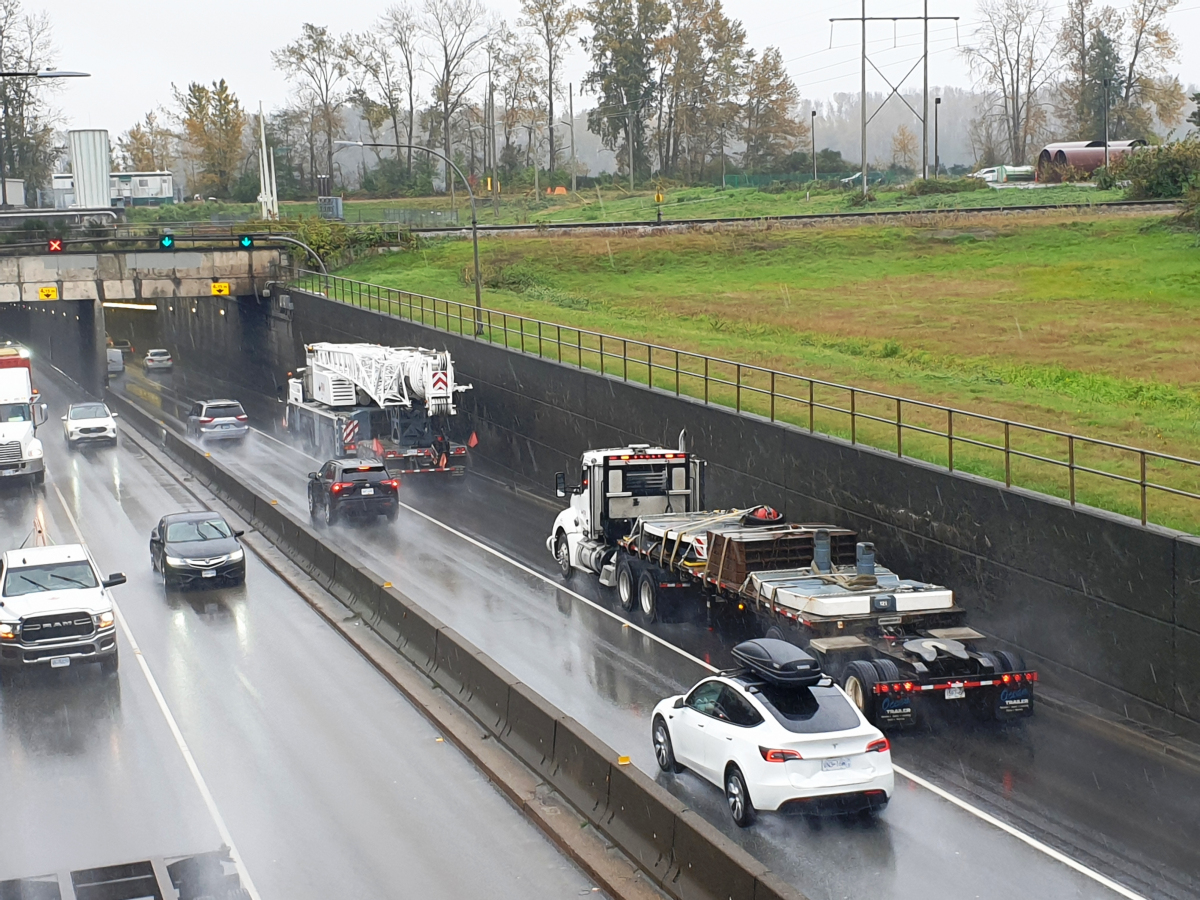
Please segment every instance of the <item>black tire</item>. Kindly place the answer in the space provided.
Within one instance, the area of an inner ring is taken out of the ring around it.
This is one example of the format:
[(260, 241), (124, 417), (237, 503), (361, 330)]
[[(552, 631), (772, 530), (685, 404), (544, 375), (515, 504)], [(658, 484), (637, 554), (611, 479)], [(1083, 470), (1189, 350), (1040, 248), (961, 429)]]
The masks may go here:
[(33, 484), (40, 486), (44, 485), (45, 481), (45, 470), (43, 469), (33, 474)]
[(727, 804), (734, 822), (738, 827), (745, 828), (751, 826), (756, 818), (756, 812), (743, 774), (736, 765), (731, 765), (728, 769), (725, 776), (725, 788)]
[(331, 498), (327, 498), (323, 510), (323, 518), (325, 525), (331, 527), (337, 524), (340, 518), (339, 513)]
[(618, 602), (622, 609), (628, 612), (632, 611), (636, 602), (637, 580), (637, 573), (628, 558), (622, 556), (617, 563), (615, 576), (616, 584), (616, 590)]
[(898, 668), (894, 661), (889, 659), (877, 658), (871, 661), (881, 682), (896, 682), (900, 680), (900, 676)]
[(1007, 671), (1004, 661), (998, 653), (985, 651), (978, 654), (984, 660), (991, 662), (994, 674), (999, 675)]
[(660, 716), (655, 716), (652, 727), (652, 738), (656, 759), (661, 770), (673, 774), (677, 774), (683, 771), (685, 767), (679, 764), (674, 756), (673, 747), (668, 728), (664, 719)]
[(778, 625), (772, 625), (767, 628), (763, 637), (767, 639), (787, 640)]
[(877, 720), (875, 686), (878, 682), (877, 671), (871, 661), (863, 660), (853, 660), (846, 665), (843, 675), (842, 685), (848, 696), (872, 725), (877, 725)]
[(314, 525), (319, 526), (323, 525), (322, 517), (318, 506), (315, 494), (311, 488), (308, 490), (308, 504), (310, 520)]
[(995, 651), (994, 655), (998, 658), (1004, 666), (1003, 672), (1021, 672), (1025, 670), (1025, 665), (1023, 659), (1019, 656), (1008, 651)]
[(100, 671), (103, 676), (113, 676), (118, 672), (119, 666), (119, 653), (115, 650), (112, 655), (101, 659), (100, 664)]
[(658, 620), (659, 608), (659, 599), (658, 576), (656, 570), (647, 569), (642, 571), (638, 579), (637, 598), (639, 608), (646, 622), (652, 623)]
[(571, 582), (574, 572), (570, 559), (568, 539), (565, 533), (560, 531), (556, 537), (555, 546), (555, 558), (558, 563), (561, 575), (564, 582)]

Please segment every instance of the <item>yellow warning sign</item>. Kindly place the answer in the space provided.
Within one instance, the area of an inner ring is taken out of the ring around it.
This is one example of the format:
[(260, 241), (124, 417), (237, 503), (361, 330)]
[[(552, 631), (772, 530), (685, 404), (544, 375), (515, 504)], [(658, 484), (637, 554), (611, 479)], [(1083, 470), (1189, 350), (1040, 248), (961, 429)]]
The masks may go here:
[(211, 292), (213, 296), (230, 296), (230, 284), (227, 282), (213, 282), (211, 286)]
[(58, 300), (58, 290), (57, 286), (43, 286), (39, 288), (39, 300)]

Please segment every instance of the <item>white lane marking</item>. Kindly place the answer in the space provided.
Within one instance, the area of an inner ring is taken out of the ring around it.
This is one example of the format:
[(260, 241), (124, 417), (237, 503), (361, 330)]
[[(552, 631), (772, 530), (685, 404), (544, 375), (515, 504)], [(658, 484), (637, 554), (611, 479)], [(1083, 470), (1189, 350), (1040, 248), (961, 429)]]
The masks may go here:
[[(1146, 900), (1146, 898), (984, 811), (959, 798), (933, 783), (893, 763), (893, 768), (896, 773), (931, 792), (984, 822), (993, 826), (1040, 852), (1129, 900)], [(557, 581), (507, 556), (501, 552), (407, 504), (399, 503), (403, 508), (491, 555), (575, 598), (712, 672), (718, 672), (717, 668), (669, 642), (626, 620), (609, 609), (566, 587)], [(310, 459), (316, 458), (271, 436), (264, 435), (282, 446)]]
[[(221, 814), (191, 751), (127, 623), (115, 600), (113, 605), (117, 620), (126, 639), (132, 648), (144, 676), (202, 797), (210, 815), (237, 869), (242, 886), (253, 900), (261, 900), (261, 896), (254, 885)], [(86, 544), (80, 529), (58, 485), (54, 484), (54, 489), (70, 524), (79, 542)]]
[(1129, 900), (1148, 900), (1143, 896), (1133, 891), (1082, 864), (982, 810), (976, 808), (945, 790), (921, 777), (893, 764), (894, 770), (901, 775), (958, 807), (1066, 866)]

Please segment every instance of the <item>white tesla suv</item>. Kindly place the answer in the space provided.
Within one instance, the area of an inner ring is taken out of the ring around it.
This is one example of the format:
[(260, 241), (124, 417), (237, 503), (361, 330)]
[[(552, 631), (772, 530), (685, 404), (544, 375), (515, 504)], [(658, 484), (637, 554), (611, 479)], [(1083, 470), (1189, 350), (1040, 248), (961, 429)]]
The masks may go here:
[(873, 814), (885, 807), (893, 791), (894, 777), (888, 739), (868, 721), (833, 681), (821, 673), (816, 660), (788, 642), (767, 638), (741, 643), (732, 652), (742, 669), (705, 678), (687, 694), (668, 698), (657, 705), (652, 716), (652, 736), (657, 761), (664, 771), (676, 773), (686, 768), (724, 789), (733, 820), (742, 828), (753, 824), (757, 811), (862, 813)]

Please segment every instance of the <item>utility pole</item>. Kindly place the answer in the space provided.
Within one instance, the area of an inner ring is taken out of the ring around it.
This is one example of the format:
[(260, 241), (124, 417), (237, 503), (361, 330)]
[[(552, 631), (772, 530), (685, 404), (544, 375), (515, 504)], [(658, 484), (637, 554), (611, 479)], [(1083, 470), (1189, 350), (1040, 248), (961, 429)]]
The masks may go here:
[(629, 163), (630, 193), (634, 193), (634, 157), (633, 134), (633, 105), (628, 102), (628, 97), (626, 94), (627, 108), (627, 137), (629, 156)]
[(938, 111), (943, 98), (937, 97), (934, 101), (934, 176), (935, 180), (940, 179), (940, 158), (938, 148)]
[(810, 130), (812, 146), (813, 176), (813, 182), (817, 182), (817, 157), (815, 133), (815, 128), (817, 112), (814, 108), (811, 112), (811, 125)]
[(488, 103), (490, 110), (490, 134), (492, 182), (491, 189), (494, 220), (498, 223), (499, 217), (499, 201), (498, 158), (496, 142), (495, 104), (491, 49), (489, 47), (488, 56)]
[(1104, 165), (1107, 173), (1109, 165), (1109, 129), (1108, 125), (1109, 107), (1109, 99), (1110, 79), (1104, 77), (1103, 81), (1104, 97), (1104, 112), (1103, 116), (1104, 142)]
[(577, 160), (575, 138), (573, 103), (573, 83), (569, 83), (569, 105), (571, 148), (572, 170), (572, 192), (577, 194)]
[[(946, 20), (958, 22), (959, 16), (929, 16), (928, 11), (928, 0), (925, 0), (924, 14), (920, 16), (885, 16), (867, 17), (866, 12), (866, 0), (862, 0), (862, 11), (859, 17), (830, 17), (830, 23), (842, 21), (859, 22), (861, 27), (861, 82), (860, 91), (861, 113), (861, 138), (863, 194), (867, 195), (867, 125), (893, 96), (898, 96), (922, 124), (923, 133), (922, 146), (922, 165), (923, 177), (928, 177), (928, 154), (927, 150), (928, 128), (928, 25), (930, 21)], [(894, 85), (869, 58), (867, 52), (867, 25), (868, 21), (889, 21), (894, 24), (900, 21), (922, 21), (924, 28), (924, 49), (918, 64), (924, 64), (923, 112), (918, 113), (900, 93), (900, 88), (916, 68), (916, 64)], [(866, 104), (866, 76), (868, 63), (892, 90), (871, 116), (867, 117)]]

